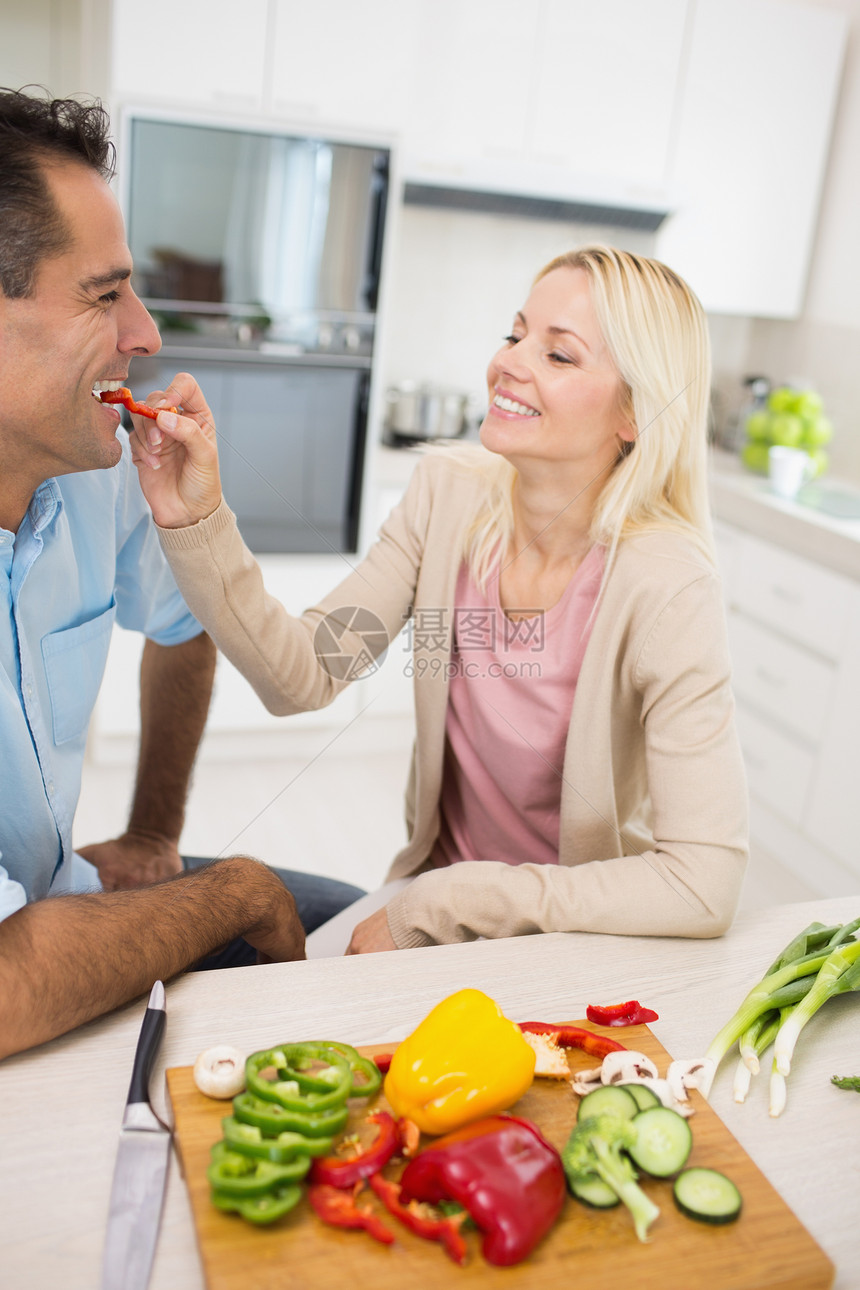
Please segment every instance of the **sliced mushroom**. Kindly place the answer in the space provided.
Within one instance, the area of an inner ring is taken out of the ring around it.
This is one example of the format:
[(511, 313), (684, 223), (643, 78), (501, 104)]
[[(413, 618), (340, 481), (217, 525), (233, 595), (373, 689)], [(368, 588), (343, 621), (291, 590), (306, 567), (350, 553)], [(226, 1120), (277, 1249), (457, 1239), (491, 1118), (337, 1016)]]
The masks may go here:
[(710, 1058), (702, 1058), (675, 1060), (670, 1065), (667, 1072), (667, 1079), (679, 1101), (688, 1101), (688, 1089), (698, 1089), (706, 1099), (715, 1074), (715, 1063)]
[(606, 1054), (601, 1069), (601, 1083), (606, 1084), (615, 1084), (629, 1082), (646, 1082), (657, 1078), (659, 1073), (657, 1067), (646, 1055), (635, 1051), (625, 1050)]
[(597, 1068), (578, 1072), (570, 1081), (573, 1091), (583, 1096), (590, 1092), (601, 1085), (602, 1066)]
[(245, 1088), (245, 1055), (234, 1047), (222, 1045), (210, 1048), (199, 1055), (193, 1069), (194, 1082), (200, 1091), (211, 1098), (227, 1100), (235, 1096)]
[(687, 1119), (695, 1113), (695, 1109), (687, 1097), (683, 1100), (676, 1097), (672, 1087), (667, 1078), (659, 1078), (652, 1080), (640, 1081), (653, 1091), (663, 1106), (673, 1110)]

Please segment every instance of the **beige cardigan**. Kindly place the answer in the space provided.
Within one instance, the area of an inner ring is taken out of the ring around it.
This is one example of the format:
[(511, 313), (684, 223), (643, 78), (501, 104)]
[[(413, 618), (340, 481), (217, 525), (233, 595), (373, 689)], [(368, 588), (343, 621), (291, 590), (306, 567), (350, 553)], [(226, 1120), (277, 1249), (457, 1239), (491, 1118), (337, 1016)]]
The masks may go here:
[[(389, 926), (398, 947), (553, 931), (708, 937), (725, 932), (734, 916), (747, 858), (747, 795), (737, 736), (720, 580), (688, 540), (667, 531), (624, 540), (606, 581), (578, 682), (561, 775), (559, 866), (479, 861), (438, 869), (425, 867), (438, 832), (453, 604), (467, 518), (473, 512), (479, 477), (459, 461), (435, 452), (421, 459), (404, 498), (386, 522), (369, 554), (331, 594), (296, 619), (265, 591), (258, 565), (243, 543), (226, 504), (195, 527), (160, 531), (161, 542), (188, 606), (273, 713), (285, 715), (325, 706), (349, 682), (334, 679), (314, 653), (314, 634), (324, 615), (361, 606), (377, 615), (394, 641), (413, 607), (418, 617), (432, 610), (447, 628), (443, 640), (431, 632), (415, 632), (416, 745), (405, 797), (409, 842), (393, 861), (388, 878), (421, 874), (387, 905)], [(346, 631), (341, 648), (358, 654), (363, 643)]]

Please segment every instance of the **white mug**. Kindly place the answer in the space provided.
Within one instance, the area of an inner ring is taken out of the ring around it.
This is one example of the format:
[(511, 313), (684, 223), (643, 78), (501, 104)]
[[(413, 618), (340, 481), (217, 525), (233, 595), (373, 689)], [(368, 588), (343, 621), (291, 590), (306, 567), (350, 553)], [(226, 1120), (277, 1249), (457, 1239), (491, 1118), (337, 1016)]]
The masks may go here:
[(776, 445), (769, 448), (768, 457), (770, 488), (780, 497), (790, 500), (794, 498), (804, 482), (812, 478), (815, 469), (813, 461), (805, 451), (787, 446)]

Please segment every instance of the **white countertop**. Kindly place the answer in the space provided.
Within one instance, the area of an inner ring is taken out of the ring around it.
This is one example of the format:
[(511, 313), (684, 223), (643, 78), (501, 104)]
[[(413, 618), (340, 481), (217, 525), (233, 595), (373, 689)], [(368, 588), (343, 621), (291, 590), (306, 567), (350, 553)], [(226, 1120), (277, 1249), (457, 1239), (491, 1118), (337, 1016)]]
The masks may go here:
[[(555, 934), (188, 975), (167, 986), (167, 1031), (152, 1082), (156, 1103), (163, 1100), (165, 1067), (191, 1064), (202, 1048), (227, 1041), (251, 1051), (284, 1041), (323, 1037), (355, 1043), (394, 1042), (405, 1036), (443, 996), (466, 986), (483, 989), (515, 1020), (562, 1020), (583, 1017), (587, 1004), (636, 997), (661, 1015), (651, 1029), (674, 1057), (700, 1055), (756, 979), (787, 941), (811, 921), (844, 922), (860, 913), (860, 891), (855, 895), (741, 915), (727, 936), (711, 941)], [(2, 1143), (0, 1283), (11, 1290), (92, 1290), (97, 1287), (118, 1131), (145, 999), (50, 1043), (0, 1063), (0, 1139)], [(787, 1109), (778, 1121), (767, 1116), (767, 1079), (761, 1077), (744, 1106), (732, 1101), (733, 1059), (720, 1068), (711, 1096), (712, 1106), (837, 1266), (837, 1290), (857, 1290), (860, 1262), (860, 1231), (856, 1223), (860, 1096), (832, 1088), (830, 1075), (860, 1074), (860, 995), (831, 1000), (801, 1036), (789, 1080)], [(187, 1193), (174, 1160), (171, 1168), (151, 1290), (204, 1290)]]
[[(786, 501), (772, 492), (767, 478), (746, 470), (736, 455), (714, 449), (711, 454), (709, 475), (714, 519), (725, 521), (797, 555), (819, 563), (840, 574), (860, 581), (860, 518), (839, 518), (796, 501)], [(855, 498), (860, 508), (860, 489), (846, 482), (825, 476), (816, 486), (823, 492)]]

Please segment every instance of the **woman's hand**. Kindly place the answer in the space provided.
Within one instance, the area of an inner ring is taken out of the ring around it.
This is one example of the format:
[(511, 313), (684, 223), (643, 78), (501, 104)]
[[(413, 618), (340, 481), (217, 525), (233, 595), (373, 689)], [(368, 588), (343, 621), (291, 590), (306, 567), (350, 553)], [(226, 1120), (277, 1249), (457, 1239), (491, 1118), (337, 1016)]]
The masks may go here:
[(220, 504), (221, 490), (215, 428), (211, 412), (194, 378), (185, 372), (175, 377), (166, 391), (154, 391), (145, 401), (154, 408), (160, 403), (182, 407), (182, 414), (160, 412), (156, 421), (145, 417), (133, 416), (134, 429), (130, 436), (132, 457), (137, 467), (142, 490), (158, 525), (167, 528), (188, 527), (209, 516)]
[(349, 944), (345, 952), (347, 955), (395, 950), (398, 949), (389, 931), (386, 910), (384, 906), (355, 927)]

